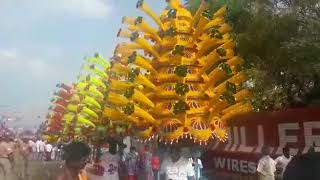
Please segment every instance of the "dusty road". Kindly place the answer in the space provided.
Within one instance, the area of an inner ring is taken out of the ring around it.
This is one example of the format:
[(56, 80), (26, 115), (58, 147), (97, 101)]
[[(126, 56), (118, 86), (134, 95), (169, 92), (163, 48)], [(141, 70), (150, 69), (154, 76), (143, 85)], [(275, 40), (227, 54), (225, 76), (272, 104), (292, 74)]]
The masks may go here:
[[(31, 160), (33, 161), (29, 161), (28, 170), (27, 169), (28, 175), (29, 176), (22, 178), (15, 177), (17, 178), (12, 180), (55, 180), (55, 177), (61, 173), (63, 165), (63, 162), (61, 161), (37, 161)], [(97, 179), (99, 179), (100, 178), (88, 172), (89, 177), (94, 177)]]

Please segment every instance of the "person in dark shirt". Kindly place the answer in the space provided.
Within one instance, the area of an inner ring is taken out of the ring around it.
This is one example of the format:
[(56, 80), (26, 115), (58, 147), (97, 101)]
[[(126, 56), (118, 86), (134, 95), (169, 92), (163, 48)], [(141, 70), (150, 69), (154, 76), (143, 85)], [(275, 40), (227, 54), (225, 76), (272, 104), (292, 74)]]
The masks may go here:
[(91, 151), (90, 147), (86, 144), (81, 142), (72, 142), (63, 148), (64, 152), (64, 154), (65, 166), (63, 174), (62, 174), (55, 180), (88, 180), (87, 174), (86, 173), (84, 169), (88, 161), (89, 155)]
[(320, 180), (320, 153), (316, 152), (309, 152), (309, 153), (302, 155), (291, 160), (288, 165), (284, 173), (283, 180)]

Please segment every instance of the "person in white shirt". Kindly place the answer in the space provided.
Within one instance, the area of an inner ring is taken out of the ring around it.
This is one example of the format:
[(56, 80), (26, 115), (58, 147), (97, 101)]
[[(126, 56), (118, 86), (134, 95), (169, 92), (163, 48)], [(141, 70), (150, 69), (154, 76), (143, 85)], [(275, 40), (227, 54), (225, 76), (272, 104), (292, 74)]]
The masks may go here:
[(109, 151), (105, 151), (101, 152), (103, 153), (100, 159), (101, 161), (100, 165), (101, 164), (103, 166), (104, 170), (103, 178), (100, 179), (103, 180), (119, 180), (118, 168), (119, 166), (120, 156), (116, 151), (116, 146), (112, 146), (112, 144), (109, 148)]
[(289, 162), (291, 161), (292, 157), (290, 154), (289, 148), (285, 147), (284, 149), (283, 147), (283, 155), (280, 156), (275, 159), (276, 164), (276, 168), (278, 176), (282, 179), (283, 177), (284, 172)]
[(42, 160), (45, 152), (45, 143), (40, 139), (39, 138), (36, 142), (36, 146), (37, 152), (38, 155), (37, 160)]
[(51, 157), (52, 160), (57, 160), (56, 157), (57, 157), (58, 149), (57, 145), (56, 144), (54, 145), (53, 146)]
[(36, 160), (37, 148), (37, 147), (36, 143), (32, 140), (31, 139), (28, 141), (28, 145), (31, 153), (30, 159), (35, 160)]
[(170, 154), (170, 158), (166, 158), (161, 165), (160, 171), (161, 177), (161, 179), (170, 180), (186, 180), (190, 179), (194, 180), (194, 170), (192, 164), (188, 159), (181, 156), (180, 148), (174, 146), (171, 150)]
[(202, 171), (203, 167), (201, 159), (197, 157), (193, 157), (192, 160), (192, 164), (194, 168), (195, 174), (195, 180), (200, 180), (202, 176)]
[(46, 159), (48, 161), (52, 160), (51, 159), (51, 155), (53, 147), (50, 143), (48, 143), (45, 145)]
[(276, 170), (276, 163), (270, 156), (270, 148), (266, 146), (262, 148), (262, 151), (263, 157), (259, 160), (257, 168), (257, 172), (258, 174), (259, 180), (275, 180), (275, 174), (274, 174)]

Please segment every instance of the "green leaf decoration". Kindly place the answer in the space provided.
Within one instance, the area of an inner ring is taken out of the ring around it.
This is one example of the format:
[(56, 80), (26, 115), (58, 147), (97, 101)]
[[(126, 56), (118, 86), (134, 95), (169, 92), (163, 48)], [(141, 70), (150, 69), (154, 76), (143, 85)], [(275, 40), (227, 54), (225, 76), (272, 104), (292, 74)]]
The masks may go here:
[(182, 65), (183, 66), (177, 66), (175, 69), (175, 74), (178, 76), (182, 77), (186, 77), (186, 76), (188, 72), (188, 68), (187, 67)]
[(130, 87), (132, 88), (129, 88), (125, 91), (124, 96), (127, 98), (131, 98), (134, 93), (134, 87)]
[(142, 23), (143, 19), (143, 17), (142, 16), (138, 16), (135, 20), (134, 24), (137, 25)]
[(137, 54), (135, 50), (128, 58), (128, 63), (133, 63), (135, 61)]
[(99, 53), (95, 53), (94, 56), (96, 58), (100, 57), (100, 54)]
[(202, 12), (202, 16), (208, 19), (212, 20), (213, 16), (211, 12), (208, 10), (206, 10)]
[(118, 77), (118, 73), (116, 72), (111, 72), (110, 77), (113, 78), (117, 78)]
[(184, 95), (188, 92), (189, 92), (189, 86), (187, 84), (181, 83), (177, 83), (175, 86), (175, 90), (176, 94), (183, 96)]
[(186, 102), (181, 100), (178, 101), (178, 102), (174, 104), (174, 108), (173, 113), (176, 114), (180, 114), (184, 113), (188, 110), (190, 109), (190, 108)]
[(136, 77), (139, 75), (140, 70), (137, 68), (136, 69), (132, 69), (130, 73), (128, 75), (128, 79), (130, 82), (134, 82)]
[(135, 41), (138, 37), (139, 39), (139, 33), (137, 32), (133, 32), (131, 35), (130, 40), (133, 41)]
[(219, 32), (218, 32), (214, 34), (214, 37), (218, 39), (222, 39), (223, 38), (223, 34)]
[(89, 66), (89, 68), (94, 70), (95, 69), (95, 65), (93, 64)]
[(102, 81), (106, 87), (106, 89), (110, 89), (109, 88), (110, 85), (108, 80), (102, 80)]
[(86, 77), (86, 81), (90, 81), (91, 77), (92, 76), (88, 75)]
[(232, 73), (233, 73), (231, 68), (228, 64), (224, 63), (221, 63), (219, 66), (219, 68), (223, 70), (227, 75), (232, 75)]
[(139, 8), (143, 5), (144, 1), (144, 0), (139, 0), (136, 4), (136, 8)]
[(173, 56), (174, 55), (178, 55), (183, 56), (184, 54), (185, 47), (182, 45), (175, 45), (174, 49), (172, 51)]
[(231, 93), (227, 91), (228, 92), (224, 92), (220, 97), (220, 99), (225, 101), (230, 105), (234, 105), (236, 102), (234, 97)]
[(170, 9), (167, 14), (168, 18), (175, 19), (173, 18), (177, 18), (176, 17), (177, 10), (175, 9)]
[(134, 111), (134, 104), (130, 103), (129, 103), (123, 108), (123, 112), (128, 115), (131, 115)]
[(211, 38), (222, 39), (223, 38), (223, 34), (218, 31), (220, 30), (216, 29), (220, 27), (214, 28), (216, 27), (214, 27), (212, 28), (208, 31), (209, 35)]
[(216, 51), (219, 55), (220, 56), (226, 56), (226, 50), (223, 48), (221, 47), (216, 50)]
[(137, 75), (133, 72), (130, 72), (128, 75), (128, 79), (130, 82), (134, 82)]
[(171, 36), (172, 37), (176, 35), (177, 33), (177, 29), (173, 27), (171, 27), (166, 31), (165, 31), (164, 35), (167, 36)]
[(227, 81), (226, 83), (226, 87), (227, 91), (231, 92), (231, 93), (235, 94), (237, 90), (237, 88), (235, 84)]
[(219, 60), (217, 63), (213, 64), (210, 68), (206, 70), (206, 74), (208, 75), (216, 68), (222, 63), (220, 62), (225, 62), (225, 60)]

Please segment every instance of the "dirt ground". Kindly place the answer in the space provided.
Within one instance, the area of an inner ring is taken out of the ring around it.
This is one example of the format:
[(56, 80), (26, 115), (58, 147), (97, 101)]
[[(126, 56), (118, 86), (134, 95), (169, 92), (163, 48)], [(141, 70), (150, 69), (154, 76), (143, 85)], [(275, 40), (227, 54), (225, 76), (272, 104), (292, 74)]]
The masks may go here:
[(59, 161), (31, 161), (29, 162), (28, 173), (29, 175), (27, 179), (25, 180), (54, 180), (57, 175), (61, 173), (63, 162)]
[[(28, 170), (28, 176), (25, 178), (19, 178), (13, 180), (55, 180), (55, 179), (62, 171), (63, 166), (63, 162), (61, 161), (36, 161), (32, 160), (34, 161), (29, 161)], [(99, 178), (92, 174), (91, 174), (88, 172), (89, 177), (92, 177)]]

